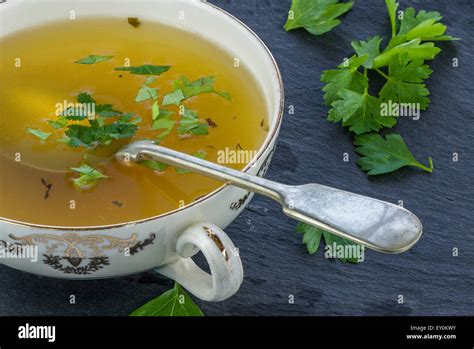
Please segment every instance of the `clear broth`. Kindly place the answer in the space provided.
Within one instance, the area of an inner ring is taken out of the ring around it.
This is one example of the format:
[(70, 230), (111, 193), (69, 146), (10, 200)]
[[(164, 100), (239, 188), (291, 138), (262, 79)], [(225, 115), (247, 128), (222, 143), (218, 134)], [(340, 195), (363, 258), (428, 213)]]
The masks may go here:
[[(22, 31), (0, 39), (0, 151), (9, 158), (0, 155), (0, 217), (37, 224), (60, 226), (90, 226), (107, 225), (144, 219), (171, 211), (217, 189), (223, 183), (197, 174), (178, 174), (174, 168), (169, 168), (160, 174), (141, 166), (127, 168), (111, 160), (97, 168), (110, 177), (88, 190), (79, 191), (72, 184), (73, 173), (54, 173), (25, 166), (29, 159), (59, 159), (68, 152), (77, 152), (77, 159), (71, 166), (80, 165), (80, 151), (69, 149), (66, 145), (48, 140), (43, 143), (33, 136), (26, 133), (27, 126), (50, 132), (45, 120), (56, 118), (55, 105), (65, 100), (73, 102), (78, 93), (87, 91), (100, 103), (110, 103), (120, 111), (137, 113), (143, 120), (134, 139), (155, 138), (162, 130), (151, 131), (151, 102), (135, 103), (135, 96), (146, 77), (113, 70), (129, 59), (132, 66), (151, 64), (173, 66), (168, 72), (158, 77), (159, 94), (171, 91), (173, 81), (183, 75), (192, 80), (211, 75), (217, 77), (216, 88), (231, 92), (232, 103), (215, 94), (198, 95), (186, 102), (186, 106), (199, 112), (200, 118), (210, 118), (218, 126), (210, 129), (210, 135), (182, 139), (175, 130), (160, 144), (190, 154), (202, 151), (207, 154), (206, 159), (217, 162), (218, 151), (228, 148), (255, 151), (261, 147), (267, 134), (266, 123), (267, 109), (259, 87), (245, 66), (234, 67), (234, 58), (216, 45), (190, 33), (156, 23), (143, 22), (137, 29), (120, 19), (105, 18), (54, 23)], [(73, 64), (78, 60), (91, 54), (115, 56), (112, 60), (92, 65)], [(225, 164), (236, 169), (243, 169), (246, 163)], [(46, 199), (46, 188), (42, 180), (53, 185)], [(15, 155), (21, 154), (21, 162), (12, 161)], [(15, 66), (17, 57), (21, 59), (21, 67)]]

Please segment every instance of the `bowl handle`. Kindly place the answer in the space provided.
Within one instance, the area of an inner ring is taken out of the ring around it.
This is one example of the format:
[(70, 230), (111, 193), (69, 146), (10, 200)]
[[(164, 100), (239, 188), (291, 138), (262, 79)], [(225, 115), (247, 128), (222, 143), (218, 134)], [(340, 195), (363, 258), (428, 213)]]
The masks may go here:
[[(159, 273), (176, 281), (194, 295), (199, 298), (206, 301), (222, 301), (234, 295), (238, 290), (243, 280), (243, 270), (240, 258), (237, 250), (227, 234), (216, 225), (208, 223), (198, 223), (189, 227), (179, 235), (176, 241), (175, 249), (180, 258), (155, 270)], [(201, 250), (206, 259), (210, 269), (210, 274), (206, 272), (196, 265), (192, 258), (190, 258)]]

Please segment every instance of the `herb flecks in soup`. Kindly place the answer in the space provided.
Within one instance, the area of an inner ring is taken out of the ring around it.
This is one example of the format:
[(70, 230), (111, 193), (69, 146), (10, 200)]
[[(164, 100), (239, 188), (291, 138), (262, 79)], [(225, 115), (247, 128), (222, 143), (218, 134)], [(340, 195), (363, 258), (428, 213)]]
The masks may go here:
[[(234, 58), (214, 44), (187, 32), (155, 23), (144, 22), (137, 25), (116, 19), (93, 19), (51, 24), (19, 32), (0, 40), (0, 72), (3, 88), (0, 97), (0, 217), (38, 224), (66, 226), (87, 226), (119, 223), (152, 217), (186, 205), (218, 188), (222, 183), (206, 177), (170, 167), (154, 161), (144, 161), (139, 166), (127, 167), (120, 165), (109, 156), (129, 142), (140, 139), (151, 139), (162, 145), (211, 161), (238, 157), (218, 156), (230, 150), (255, 152), (262, 144), (267, 132), (261, 125), (267, 114), (264, 98), (259, 87), (245, 66), (234, 67)], [(229, 161), (222, 164), (241, 170), (247, 163)], [(44, 169), (66, 166), (65, 172)], [(58, 105), (63, 105), (61, 112), (56, 111)]]

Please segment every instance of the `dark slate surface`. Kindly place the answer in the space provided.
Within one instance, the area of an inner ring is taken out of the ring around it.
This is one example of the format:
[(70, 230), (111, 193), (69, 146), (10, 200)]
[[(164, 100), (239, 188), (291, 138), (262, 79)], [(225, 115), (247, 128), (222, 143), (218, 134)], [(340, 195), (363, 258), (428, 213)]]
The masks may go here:
[[(474, 191), (473, 180), (474, 162), (472, 152), (474, 141), (473, 112), (474, 108), (473, 93), (474, 2), (466, 0), (437, 1), (401, 0), (402, 8), (412, 5), (419, 9), (439, 10), (452, 35), (463, 38), (462, 43), (441, 43), (443, 51), (431, 65), (434, 72), (428, 86), (431, 91), (432, 104), (419, 121), (403, 119), (395, 129), (403, 135), (416, 156), (424, 161), (429, 155), (434, 158), (436, 170), (432, 175), (409, 169), (377, 178), (368, 178), (356, 166), (350, 136), (340, 127), (326, 121), (319, 77), (323, 70), (333, 67), (350, 53), (350, 40), (365, 39), (376, 34), (388, 34), (390, 24), (382, 0), (360, 0), (339, 27), (322, 37), (314, 37), (303, 31), (287, 33), (282, 29), (289, 6), (290, 0), (248, 0), (244, 1), (212, 0), (218, 5), (229, 11), (252, 27), (270, 47), (279, 63), (286, 84), (287, 104), (295, 107), (295, 115), (286, 115), (279, 144), (267, 177), (275, 180), (293, 183), (318, 182), (394, 202), (402, 201), (423, 220), (425, 231), (422, 239), (413, 249), (403, 255), (385, 255), (368, 251), (365, 262), (357, 266), (326, 260), (321, 253), (311, 256), (307, 254), (298, 234), (294, 230), (295, 222), (283, 216), (276, 205), (264, 198), (255, 198), (244, 212), (227, 230), (240, 250), (245, 270), (245, 279), (240, 292), (231, 299), (221, 303), (199, 303), (207, 315), (472, 315), (474, 311), (474, 242), (473, 235)], [(125, 315), (172, 286), (172, 282), (150, 272), (121, 278), (85, 282), (46, 279), (0, 266), (1, 302), (0, 315)], [(344, 152), (351, 154), (349, 163), (342, 162)], [(69, 305), (70, 294), (76, 295), (76, 305)], [(452, 58), (459, 58), (459, 68), (452, 67)], [(454, 152), (459, 153), (459, 162), (451, 161)], [(452, 257), (453, 248), (459, 248), (459, 257)], [(295, 304), (288, 304), (289, 295), (295, 295)], [(403, 295), (405, 304), (398, 304), (398, 295)]]

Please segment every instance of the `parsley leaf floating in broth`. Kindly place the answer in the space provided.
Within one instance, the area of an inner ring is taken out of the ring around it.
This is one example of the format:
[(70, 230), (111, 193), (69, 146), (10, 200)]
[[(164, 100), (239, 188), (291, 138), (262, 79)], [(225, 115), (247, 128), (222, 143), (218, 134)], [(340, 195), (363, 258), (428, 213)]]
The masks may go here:
[[(208, 154), (202, 151), (199, 151), (193, 154), (193, 156), (194, 156), (201, 159), (206, 159), (207, 155)], [(176, 172), (179, 174), (187, 174), (192, 172), (190, 171), (185, 169), (177, 168), (176, 167)]]
[(173, 92), (164, 96), (162, 104), (164, 105), (162, 106), (174, 105), (178, 106), (186, 97), (184, 95), (182, 90), (180, 89), (178, 89)]
[(143, 85), (140, 89), (135, 99), (135, 102), (140, 103), (151, 99), (153, 100), (157, 100), (158, 96), (158, 92), (156, 88), (153, 88), (146, 85)]
[(225, 91), (218, 91), (214, 86), (216, 79), (214, 76), (203, 77), (194, 81), (189, 81), (189, 79), (183, 76), (174, 82), (173, 87), (173, 92), (165, 96), (164, 100), (163, 105), (173, 104), (177, 105), (183, 101), (192, 97), (196, 96), (200, 94), (209, 93), (214, 93), (230, 101), (232, 100), (230, 93)]
[(170, 118), (176, 113), (166, 110), (160, 110), (159, 114), (154, 119), (152, 125), (152, 130), (163, 130), (156, 138), (158, 143), (162, 141), (172, 130), (174, 127), (176, 123), (176, 121)]
[(179, 126), (177, 130), (180, 135), (190, 134), (197, 135), (208, 135), (208, 125), (206, 121), (202, 122), (199, 118), (198, 114), (194, 111), (184, 106), (182, 106), (181, 120), (179, 122)]
[(71, 170), (80, 174), (80, 177), (75, 178), (72, 180), (75, 187), (79, 189), (88, 189), (95, 185), (99, 179), (105, 179), (110, 178), (99, 171), (87, 164), (83, 164), (79, 167), (75, 167), (71, 168)]
[(166, 66), (146, 65), (141, 65), (143, 66), (122, 67), (118, 67), (113, 70), (120, 71), (127, 71), (131, 73), (131, 74), (140, 75), (155, 75), (157, 76), (162, 74), (168, 71), (171, 67), (172, 66)]
[(113, 58), (115, 56), (109, 56), (93, 55), (89, 55), (88, 57), (80, 59), (74, 63), (81, 64), (85, 64), (89, 65), (102, 62), (107, 61)]
[(41, 140), (43, 142), (47, 140), (52, 134), (52, 132), (44, 132), (40, 130), (27, 127), (29, 128), (25, 129), (27, 130), (27, 132), (35, 136)]
[(138, 163), (138, 164), (149, 168), (155, 171), (160, 173), (164, 171), (165, 169), (169, 167), (168, 165), (154, 160), (144, 160), (136, 162)]
[[(94, 148), (98, 146), (110, 145), (113, 140), (131, 138), (136, 132), (141, 119), (138, 117), (133, 118), (134, 113), (124, 113), (114, 110), (112, 104), (96, 104), (96, 100), (89, 94), (84, 92), (77, 95), (77, 104), (72, 107), (67, 108), (54, 120), (47, 120), (47, 122), (52, 129), (56, 131), (65, 128), (64, 135), (59, 141), (67, 144), (72, 148), (82, 147), (89, 148)], [(53, 133), (48, 133), (41, 131), (28, 128), (27, 132), (35, 135), (43, 141), (50, 137)], [(88, 125), (84, 123), (87, 120)]]

